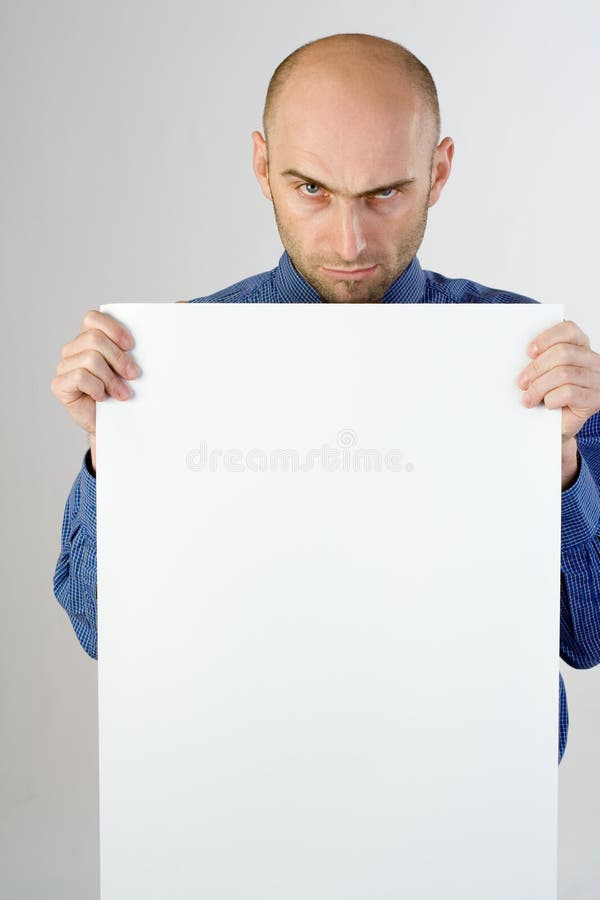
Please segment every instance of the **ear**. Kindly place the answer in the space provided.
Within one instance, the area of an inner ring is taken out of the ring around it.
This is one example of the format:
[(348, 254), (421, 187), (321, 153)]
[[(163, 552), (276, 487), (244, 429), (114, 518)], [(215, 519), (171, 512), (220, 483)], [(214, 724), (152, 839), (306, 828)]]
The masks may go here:
[(268, 177), (268, 158), (266, 142), (260, 132), (254, 131), (251, 136), (253, 141), (253, 166), (254, 172), (260, 187), (265, 197), (272, 202), (272, 197)]
[(431, 174), (431, 186), (428, 207), (433, 206), (439, 198), (442, 190), (450, 175), (453, 156), (454, 154), (454, 143), (451, 137), (445, 137), (436, 149)]

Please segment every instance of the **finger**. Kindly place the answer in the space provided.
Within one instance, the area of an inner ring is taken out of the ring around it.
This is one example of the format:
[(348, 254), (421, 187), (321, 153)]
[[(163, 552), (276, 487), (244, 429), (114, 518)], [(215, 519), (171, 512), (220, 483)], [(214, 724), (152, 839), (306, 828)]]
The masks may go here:
[(600, 372), (593, 372), (588, 369), (575, 366), (558, 366), (536, 379), (523, 395), (522, 399), (525, 406), (534, 406), (541, 402), (550, 392), (562, 387), (570, 387), (574, 389), (586, 388), (600, 396)]
[(133, 336), (127, 328), (110, 314), (101, 312), (95, 309), (91, 309), (85, 315), (82, 323), (81, 332), (93, 329), (98, 329), (106, 334), (113, 342), (124, 350), (128, 350), (133, 348), (134, 344)]
[(600, 373), (600, 354), (586, 347), (569, 343), (559, 343), (552, 346), (541, 355), (532, 360), (522, 371), (517, 378), (517, 383), (525, 389), (546, 372), (558, 367), (576, 366)]
[(527, 349), (527, 354), (533, 357), (538, 356), (554, 344), (562, 342), (575, 344), (583, 346), (590, 347), (590, 342), (589, 338), (576, 323), (570, 320), (566, 320), (542, 332), (533, 339)]
[(565, 407), (582, 414), (582, 418), (586, 419), (592, 412), (597, 411), (597, 406), (594, 405), (597, 399), (597, 392), (588, 388), (570, 384), (560, 386), (549, 392), (545, 396), (543, 401), (546, 407), (550, 409)]
[(60, 361), (56, 370), (58, 374), (63, 374), (74, 370), (85, 369), (100, 380), (106, 393), (121, 399), (131, 394), (129, 387), (107, 362), (105, 358), (97, 351), (92, 349), (83, 351), (68, 357)]
[(59, 375), (52, 380), (51, 385), (52, 392), (63, 405), (67, 406), (79, 400), (85, 395), (90, 397), (99, 403), (107, 397), (103, 381), (88, 370), (83, 368), (75, 368)]
[[(139, 374), (139, 370), (130, 354), (126, 353), (101, 330), (95, 328), (81, 333), (75, 340), (63, 347), (62, 352), (63, 361), (87, 350), (95, 352), (102, 356), (112, 368), (116, 372), (124, 378), (133, 378)], [(132, 363), (134, 368), (131, 368)]]

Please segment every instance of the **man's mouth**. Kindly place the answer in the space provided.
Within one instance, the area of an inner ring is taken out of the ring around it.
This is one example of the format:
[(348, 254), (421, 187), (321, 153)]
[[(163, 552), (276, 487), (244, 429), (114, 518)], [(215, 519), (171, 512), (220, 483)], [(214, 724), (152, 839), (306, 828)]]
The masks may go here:
[(370, 267), (351, 270), (347, 270), (331, 269), (326, 267), (322, 267), (327, 274), (335, 278), (350, 280), (360, 280), (367, 277), (374, 272), (377, 267), (376, 264)]

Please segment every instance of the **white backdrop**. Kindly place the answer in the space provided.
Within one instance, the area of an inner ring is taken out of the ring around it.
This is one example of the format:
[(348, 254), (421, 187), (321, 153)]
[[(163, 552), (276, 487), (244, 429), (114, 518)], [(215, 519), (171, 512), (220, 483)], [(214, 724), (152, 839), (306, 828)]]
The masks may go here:
[[(190, 0), (113, 2), (7, 0), (0, 11), (2, 134), (1, 270), (5, 378), (3, 495), (10, 513), (4, 524), (5, 589), (1, 681), (6, 693), (2, 707), (0, 891), (10, 897), (86, 900), (98, 897), (96, 664), (84, 654), (51, 591), (64, 504), (88, 443), (49, 393), (61, 346), (77, 334), (85, 311), (111, 301), (165, 301), (199, 296), (275, 265), (281, 250), (270, 206), (260, 192), (251, 170), (251, 131), (258, 127), (268, 78), (279, 61), (305, 40), (340, 31), (362, 31), (397, 39), (427, 63), (439, 88), (443, 133), (456, 143), (453, 171), (438, 204), (432, 208), (419, 259), (426, 268), (564, 304), (566, 315), (580, 324), (600, 349), (600, 326), (595, 285), (596, 217), (600, 188), (592, 167), (600, 130), (594, 111), (599, 88), (598, 13), (594, 2), (427, 2), (306, 2), (296, 9), (274, 2), (205, 5)], [(562, 663), (571, 714), (569, 743), (560, 770), (560, 878), (562, 898), (592, 898), (599, 878), (600, 788), (596, 772), (600, 748), (600, 671), (575, 671)]]

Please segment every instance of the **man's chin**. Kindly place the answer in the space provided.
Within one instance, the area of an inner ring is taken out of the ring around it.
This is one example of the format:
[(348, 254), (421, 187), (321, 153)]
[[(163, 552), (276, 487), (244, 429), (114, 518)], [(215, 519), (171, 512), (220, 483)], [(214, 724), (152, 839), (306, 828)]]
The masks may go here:
[(384, 291), (379, 287), (367, 284), (366, 281), (359, 281), (336, 279), (334, 284), (325, 283), (319, 279), (311, 282), (324, 302), (340, 303), (345, 302), (379, 302), (383, 295)]

